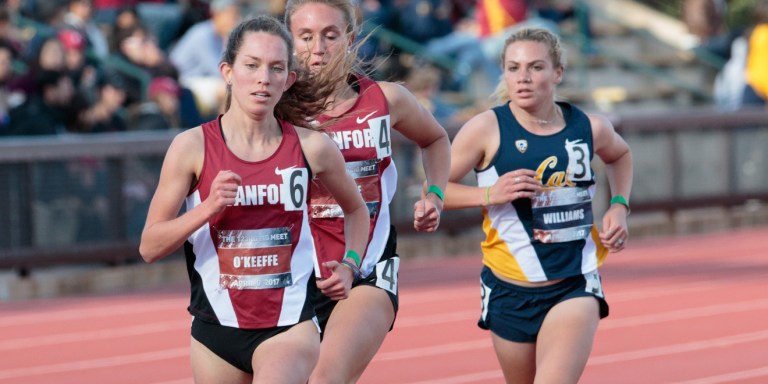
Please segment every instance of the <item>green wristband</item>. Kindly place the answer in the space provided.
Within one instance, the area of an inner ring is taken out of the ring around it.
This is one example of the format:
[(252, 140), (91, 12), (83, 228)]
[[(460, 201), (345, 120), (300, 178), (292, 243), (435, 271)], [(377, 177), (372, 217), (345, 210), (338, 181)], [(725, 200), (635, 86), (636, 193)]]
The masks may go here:
[(624, 197), (620, 195), (616, 195), (611, 198), (610, 203), (612, 205), (617, 203), (623, 205), (627, 208), (628, 214), (631, 210), (629, 204), (625, 197)]
[(353, 250), (348, 250), (345, 255), (345, 258), (348, 258), (353, 260), (357, 266), (360, 266), (361, 264), (361, 260), (357, 252)]
[(427, 188), (427, 193), (433, 193), (442, 201), (444, 201), (444, 196), (443, 192), (437, 185), (433, 184)]

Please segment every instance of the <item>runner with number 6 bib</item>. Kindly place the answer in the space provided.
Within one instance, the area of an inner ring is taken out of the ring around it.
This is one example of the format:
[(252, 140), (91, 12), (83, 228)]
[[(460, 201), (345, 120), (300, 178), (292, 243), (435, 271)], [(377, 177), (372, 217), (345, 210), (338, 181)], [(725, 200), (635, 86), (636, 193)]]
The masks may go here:
[[(333, 84), (319, 82), (296, 70), (291, 36), (280, 21), (270, 16), (262, 15), (242, 22), (232, 31), (220, 64), (221, 74), (227, 85), (225, 112), (216, 119), (178, 134), (172, 142), (164, 160), (158, 185), (149, 208), (140, 246), (140, 253), (147, 262), (158, 261), (183, 245), (191, 287), (188, 311), (192, 315), (190, 355), (192, 373), (196, 383), (279, 383), (306, 384), (319, 356), (320, 338), (311, 293), (315, 289), (314, 268), (317, 262), (306, 209), (313, 176), (325, 182), (347, 220), (346, 245), (339, 250), (341, 257), (346, 249), (364, 252), (369, 232), (368, 212), (353, 180), (344, 169), (344, 158), (328, 135), (303, 127), (311, 117), (322, 111), (325, 98), (334, 89)], [(355, 275), (336, 261), (328, 263), (329, 277), (316, 285), (333, 298), (342, 299), (348, 295)], [(184, 201), (187, 209), (178, 215)]]

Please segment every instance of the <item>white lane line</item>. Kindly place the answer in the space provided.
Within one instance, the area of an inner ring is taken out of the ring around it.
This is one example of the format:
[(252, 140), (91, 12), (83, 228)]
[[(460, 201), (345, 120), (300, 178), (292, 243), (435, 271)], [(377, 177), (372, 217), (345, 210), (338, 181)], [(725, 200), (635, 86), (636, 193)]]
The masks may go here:
[(478, 382), (486, 383), (488, 380), (503, 379), (503, 374), (501, 370), (495, 370), (491, 371), (487, 371), (448, 377), (432, 380), (414, 382), (409, 384), (458, 384)]
[[(714, 348), (728, 347), (739, 344), (754, 342), (768, 338), (768, 330), (740, 334), (691, 342), (623, 352), (605, 355), (594, 356), (589, 359), (588, 365), (602, 365), (615, 363), (696, 351)], [(418, 358), (422, 358), (426, 356), (435, 356), (450, 353), (488, 348), (493, 348), (490, 339), (483, 339), (444, 344), (379, 353), (374, 357), (373, 362), (379, 362)]]
[(471, 286), (465, 285), (453, 288), (435, 288), (427, 290), (421, 290), (410, 292), (410, 290), (416, 290), (416, 287), (406, 287), (402, 289), (400, 300), (402, 305), (412, 305), (424, 303), (450, 301), (454, 301), (459, 298), (466, 299), (477, 297), (479, 302), (480, 292), (479, 273), (476, 286)]
[[(186, 329), (189, 325), (189, 321), (172, 321), (123, 327), (119, 333), (109, 329), (79, 332), (61, 333), (53, 335), (0, 340), (0, 351), (53, 345), (86, 341), (100, 340)], [(615, 319), (608, 318), (599, 325), (601, 331), (653, 324), (669, 321), (689, 320), (695, 318), (720, 315), (727, 313), (745, 312), (768, 308), (768, 300), (757, 300), (744, 302), (678, 310), (632, 317)], [(435, 325), (463, 321), (474, 321), (479, 315), (479, 311), (466, 311), (451, 312), (421, 316), (413, 316), (398, 318), (395, 324), (395, 329)]]
[[(730, 277), (729, 279), (711, 280), (697, 282), (684, 284), (670, 284), (667, 286), (656, 286), (652, 288), (646, 288), (614, 292), (608, 289), (606, 293), (606, 297), (610, 303), (647, 299), (669, 296), (676, 296), (693, 292), (700, 292), (708, 290), (721, 290), (724, 284), (731, 287), (736, 284)], [(610, 282), (610, 278), (606, 280)]]
[(176, 380), (151, 383), (152, 384), (195, 384), (193, 379), (194, 378), (190, 377), (189, 378)]
[(139, 303), (138, 299), (133, 303), (129, 304), (105, 305), (94, 308), (71, 309), (57, 310), (47, 310), (33, 313), (13, 314), (4, 314), (0, 321), (0, 326), (17, 326), (21, 324), (26, 326), (34, 324), (45, 323), (58, 323), (65, 321), (83, 319), (91, 320), (97, 317), (110, 317), (126, 315), (133, 315), (150, 312), (163, 311), (183, 311), (188, 304), (188, 300), (177, 298), (176, 299), (150, 300)]
[(395, 323), (395, 328), (414, 327), (439, 324), (451, 322), (471, 320), (477, 320), (481, 315), (479, 307), (478, 310), (455, 312), (451, 312), (420, 316), (413, 316), (398, 318)]
[(484, 339), (436, 345), (425, 347), (407, 349), (389, 352), (380, 352), (374, 357), (373, 362), (378, 362), (399, 360), (406, 359), (421, 358), (428, 356), (443, 355), (441, 354), (488, 348), (492, 348), (492, 344), (490, 338), (482, 338)]
[(747, 379), (751, 379), (761, 377), (768, 377), (768, 367), (763, 367), (755, 369), (733, 372), (686, 381), (674, 383), (675, 384), (718, 384), (738, 381)]
[(119, 355), (107, 358), (92, 359), (37, 366), (11, 369), (0, 370), (0, 379), (5, 379), (27, 377), (37, 375), (56, 374), (79, 371), (90, 369), (106, 368), (136, 364), (157, 362), (159, 360), (164, 360), (180, 358), (188, 358), (189, 354), (189, 347), (185, 347), (144, 353), (127, 355)]
[(721, 304), (703, 307), (696, 307), (678, 310), (631, 317), (614, 319), (608, 318), (598, 326), (602, 330), (612, 329), (652, 324), (667, 321), (685, 320), (693, 318), (721, 315), (731, 315), (735, 312), (746, 312), (759, 310), (768, 308), (768, 299), (764, 300), (755, 300), (736, 303)]
[(190, 322), (171, 321), (173, 322), (161, 322), (145, 324), (134, 326), (120, 327), (119, 331), (114, 329), (108, 329), (92, 331), (73, 332), (33, 337), (27, 337), (11, 339), (7, 339), (0, 341), (0, 351), (11, 350), (17, 350), (25, 348), (35, 348), (67, 343), (79, 343), (88, 341), (101, 340), (134, 336), (172, 331), (177, 331), (182, 332), (185, 328), (190, 326)]
[(587, 364), (590, 365), (602, 365), (664, 356), (697, 351), (714, 348), (730, 347), (739, 344), (755, 342), (761, 340), (768, 339), (768, 330), (764, 330), (756, 332), (746, 333), (723, 337), (701, 340), (693, 342), (676, 344), (645, 349), (636, 350), (591, 357)]

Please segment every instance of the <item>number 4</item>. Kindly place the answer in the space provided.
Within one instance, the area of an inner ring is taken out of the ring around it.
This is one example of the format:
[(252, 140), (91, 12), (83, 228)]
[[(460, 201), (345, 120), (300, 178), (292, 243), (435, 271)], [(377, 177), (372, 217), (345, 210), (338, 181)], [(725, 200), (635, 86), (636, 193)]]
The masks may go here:
[(399, 265), (400, 257), (393, 257), (379, 262), (376, 266), (376, 286), (392, 293), (393, 294), (397, 294), (397, 290)]

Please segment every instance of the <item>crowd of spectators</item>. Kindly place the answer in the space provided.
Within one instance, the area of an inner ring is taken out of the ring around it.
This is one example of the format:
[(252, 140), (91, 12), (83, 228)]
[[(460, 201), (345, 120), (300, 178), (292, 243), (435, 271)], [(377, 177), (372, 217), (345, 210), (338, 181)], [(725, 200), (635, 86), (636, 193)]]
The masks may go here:
[[(229, 31), (243, 18), (255, 12), (265, 12), (281, 18), (285, 1), (223, 0), (0, 0), (0, 136), (126, 131), (144, 129), (189, 128), (215, 117), (219, 112), (226, 91), (217, 67)], [(572, 3), (558, 0), (359, 0), (360, 19), (368, 27), (383, 27), (400, 35), (416, 47), (409, 50), (369, 37), (359, 50), (365, 62), (380, 61), (371, 68), (375, 77), (404, 82), (410, 70), (427, 67), (437, 75), (437, 97), (444, 91), (467, 95), (464, 101), (485, 98), (495, 86), (501, 73), (496, 52), (508, 28), (529, 23), (532, 18), (557, 21), (573, 13)]]
[[(91, 133), (149, 129), (190, 128), (214, 117), (220, 111), (204, 98), (213, 92), (209, 89), (197, 89), (188, 77), (196, 75), (188, 63), (205, 61), (218, 75), (217, 64), (225, 38), (249, 6), (245, 0), (178, 1), (142, 0), (0, 0), (0, 136), (24, 136), (69, 133)], [(217, 34), (194, 46), (198, 57), (191, 57), (182, 52), (190, 50), (181, 46), (189, 34), (213, 22)], [(230, 15), (226, 21), (218, 17), (225, 9)]]

